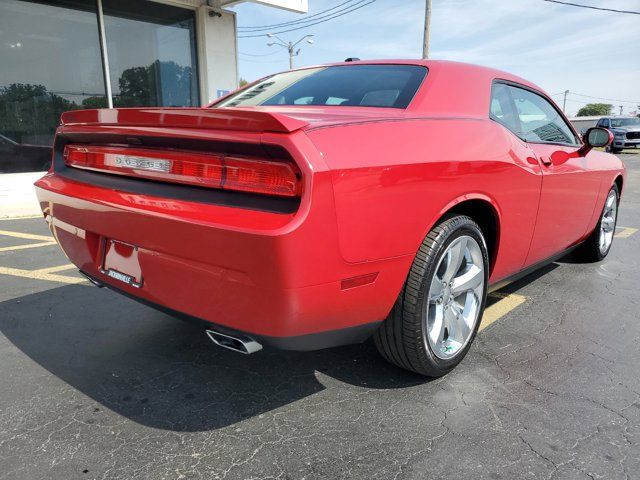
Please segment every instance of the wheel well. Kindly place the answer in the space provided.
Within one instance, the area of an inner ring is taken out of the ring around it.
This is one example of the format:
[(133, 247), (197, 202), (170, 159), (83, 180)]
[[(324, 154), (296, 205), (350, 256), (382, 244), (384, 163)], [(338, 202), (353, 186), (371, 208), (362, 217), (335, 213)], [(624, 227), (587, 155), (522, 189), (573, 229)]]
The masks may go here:
[(499, 223), (497, 214), (493, 206), (488, 202), (481, 200), (468, 200), (454, 206), (447, 214), (460, 214), (469, 216), (478, 224), (484, 235), (487, 245), (488, 253), (490, 264), (490, 271), (492, 270), (496, 259), (499, 236)]
[(623, 183), (623, 179), (621, 175), (620, 175), (615, 179), (615, 183), (618, 189), (618, 191), (619, 197), (622, 193)]

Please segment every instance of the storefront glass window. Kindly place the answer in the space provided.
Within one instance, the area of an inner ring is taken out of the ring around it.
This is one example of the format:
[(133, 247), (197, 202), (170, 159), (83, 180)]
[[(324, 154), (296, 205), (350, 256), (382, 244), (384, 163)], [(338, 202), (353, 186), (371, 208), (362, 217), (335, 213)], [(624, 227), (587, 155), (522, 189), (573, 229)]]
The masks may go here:
[(32, 2), (17, 0), (1, 0), (0, 5), (0, 173), (45, 170), (50, 162), (52, 139), (62, 111), (90, 107), (105, 104), (105, 94), (95, 6), (95, 1), (69, 0), (41, 2)]
[(195, 11), (157, 3), (142, 1), (132, 2), (128, 0), (103, 0), (108, 55), (114, 107), (157, 106), (199, 106), (195, 38)]

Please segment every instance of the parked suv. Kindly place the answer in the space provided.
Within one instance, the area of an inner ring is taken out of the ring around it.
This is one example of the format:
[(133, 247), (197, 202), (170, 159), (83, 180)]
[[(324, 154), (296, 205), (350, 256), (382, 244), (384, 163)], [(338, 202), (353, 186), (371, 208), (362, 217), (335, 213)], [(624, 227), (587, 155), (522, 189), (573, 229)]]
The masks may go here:
[(606, 128), (610, 130), (614, 133), (614, 140), (610, 147), (611, 153), (617, 153), (626, 148), (640, 148), (640, 118), (636, 117), (604, 117), (599, 120), (596, 126)]

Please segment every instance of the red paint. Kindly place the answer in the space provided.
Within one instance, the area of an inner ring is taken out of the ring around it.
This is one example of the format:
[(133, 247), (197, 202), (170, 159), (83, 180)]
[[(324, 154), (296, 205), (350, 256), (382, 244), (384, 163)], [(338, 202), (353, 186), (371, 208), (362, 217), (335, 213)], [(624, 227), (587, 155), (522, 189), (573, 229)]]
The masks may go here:
[[(69, 180), (57, 167), (36, 184), (42, 210), (58, 220), (50, 223), (65, 253), (83, 271), (143, 299), (251, 334), (283, 337), (326, 331), (364, 324), (384, 319), (394, 304), (420, 243), (439, 218), (456, 205), (470, 200), (482, 202), (492, 210), (498, 228), (490, 280), (493, 284), (584, 239), (595, 226), (608, 191), (625, 168), (614, 155), (572, 147), (527, 144), (488, 117), (491, 83), (498, 78), (539, 90), (532, 84), (510, 74), (485, 68), (446, 62), (391, 61), (387, 63), (425, 64), (430, 72), (407, 110), (351, 107), (254, 107), (219, 109), (132, 109), (68, 112), (58, 132), (59, 141), (91, 138), (91, 145), (115, 147), (109, 138), (162, 137), (167, 143), (166, 152), (176, 152), (170, 142), (215, 142), (217, 146), (234, 143), (257, 148), (268, 161), (275, 146), (287, 152), (300, 171), (300, 205), (294, 213), (280, 213), (132, 193)], [(136, 245), (144, 287), (137, 290), (101, 274), (105, 238)], [(142, 148), (134, 144), (122, 148)]]

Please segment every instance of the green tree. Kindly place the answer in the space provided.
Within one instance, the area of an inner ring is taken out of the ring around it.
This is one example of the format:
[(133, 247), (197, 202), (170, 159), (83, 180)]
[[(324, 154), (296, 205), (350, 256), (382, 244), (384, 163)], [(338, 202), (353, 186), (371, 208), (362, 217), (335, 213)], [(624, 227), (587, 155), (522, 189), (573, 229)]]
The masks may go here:
[(613, 108), (613, 104), (597, 103), (590, 103), (580, 108), (577, 114), (578, 117), (583, 116), (606, 116), (611, 115)]
[(183, 67), (172, 61), (163, 62), (157, 60), (147, 67), (134, 67), (124, 70), (118, 81), (120, 92), (114, 100), (115, 106), (128, 107), (138, 107), (162, 105), (167, 106), (183, 106), (192, 104), (191, 94), (192, 88), (192, 70), (190, 66)]
[(239, 80), (239, 88), (241, 88), (247, 85), (248, 83), (249, 82), (245, 79), (241, 77)]
[(94, 109), (107, 108), (107, 101), (106, 96), (92, 96), (86, 98), (82, 100), (82, 109)]
[(78, 105), (58, 95), (48, 92), (44, 85), (15, 83), (0, 88), (0, 132), (4, 135), (19, 143), (40, 143), (36, 139), (47, 138), (53, 134), (59, 122), (61, 113), (68, 110), (78, 109)]

